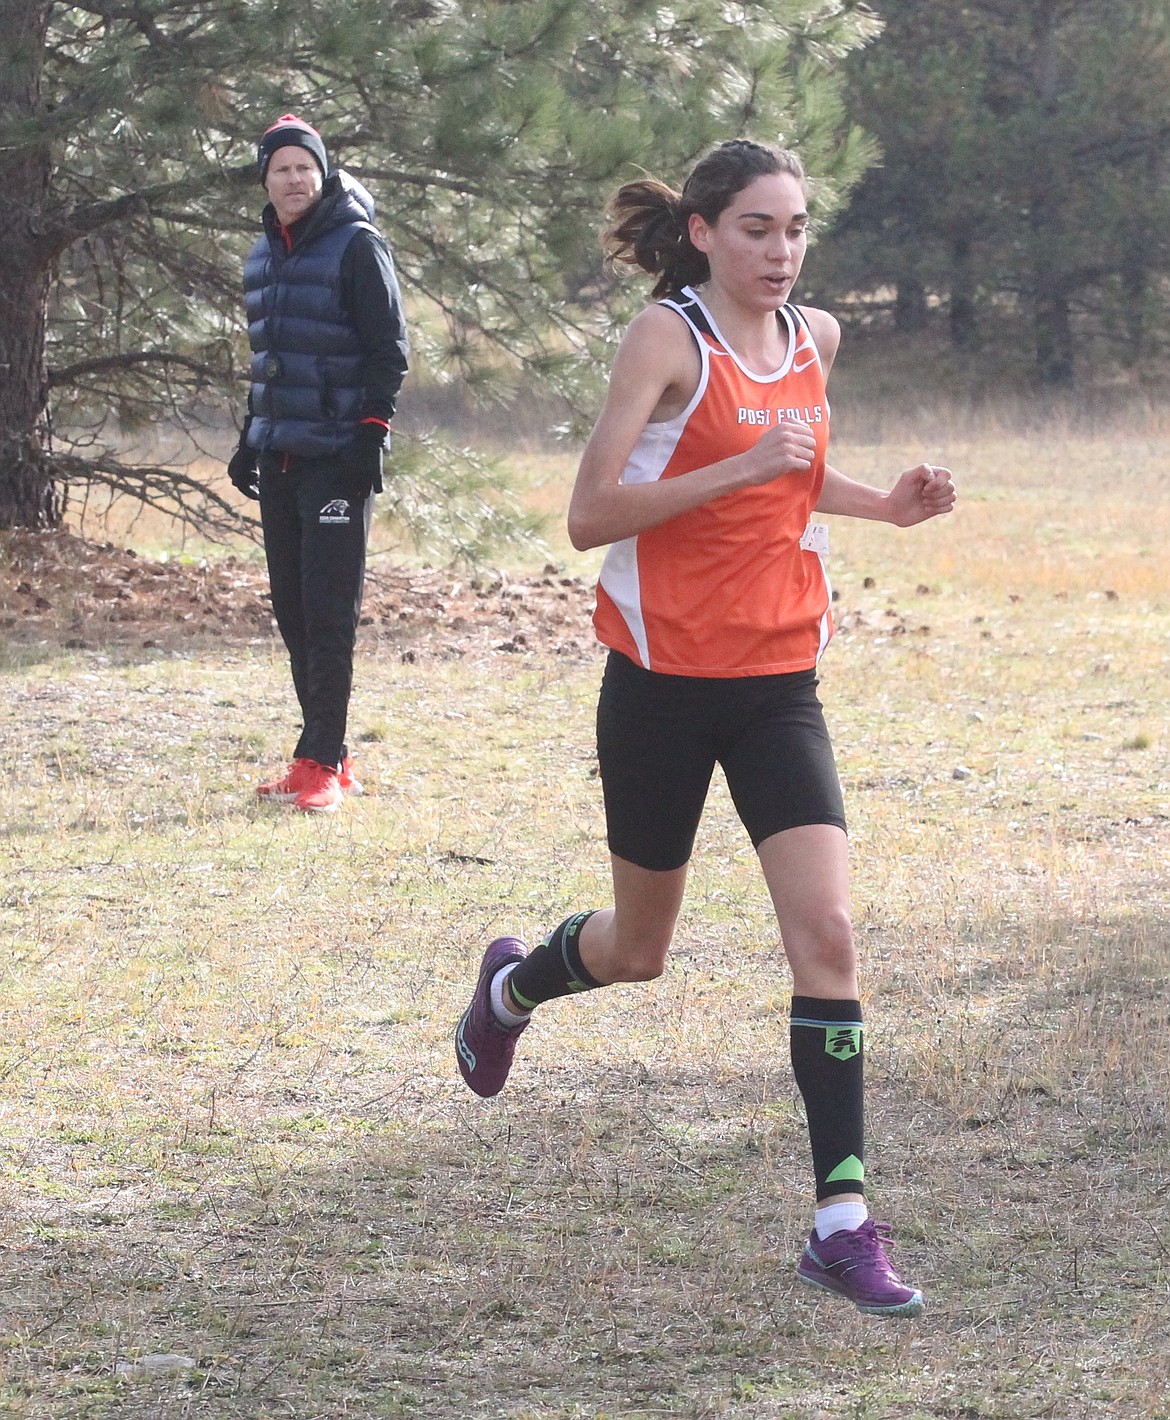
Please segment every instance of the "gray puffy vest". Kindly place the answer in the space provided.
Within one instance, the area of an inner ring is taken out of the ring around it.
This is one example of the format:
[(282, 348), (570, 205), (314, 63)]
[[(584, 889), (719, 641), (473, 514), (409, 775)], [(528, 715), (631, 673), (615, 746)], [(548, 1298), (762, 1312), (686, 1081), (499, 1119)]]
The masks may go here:
[(269, 231), (255, 243), (244, 266), (245, 305), (251, 349), (251, 422), (247, 443), (256, 450), (316, 457), (335, 455), (350, 445), (357, 429), (364, 396), (363, 359), (354, 328), (342, 305), (340, 273), (343, 254), (358, 230), (375, 230), (360, 202), (346, 186), (329, 179), (321, 202), (311, 215), (308, 228), (292, 252), (288, 252), (278, 231)]

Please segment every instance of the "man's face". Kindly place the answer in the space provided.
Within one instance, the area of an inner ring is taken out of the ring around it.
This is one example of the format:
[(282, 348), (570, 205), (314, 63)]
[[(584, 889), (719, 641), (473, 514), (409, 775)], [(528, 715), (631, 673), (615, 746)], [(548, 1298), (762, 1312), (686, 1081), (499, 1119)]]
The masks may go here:
[(265, 186), (281, 224), (287, 226), (305, 216), (320, 200), (323, 184), (323, 175), (315, 157), (305, 149), (286, 145), (276, 150), (269, 163)]

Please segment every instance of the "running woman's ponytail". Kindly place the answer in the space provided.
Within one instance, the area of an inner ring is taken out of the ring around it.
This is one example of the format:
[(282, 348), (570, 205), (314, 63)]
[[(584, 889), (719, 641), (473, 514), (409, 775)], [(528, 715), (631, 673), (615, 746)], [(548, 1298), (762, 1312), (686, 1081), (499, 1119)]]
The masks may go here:
[(642, 178), (623, 185), (609, 202), (602, 244), (608, 268), (618, 265), (636, 266), (657, 278), (651, 297), (657, 299), (683, 286), (700, 284), (709, 278), (708, 260), (689, 240), (689, 218), (699, 213), (711, 226), (744, 188), (761, 176), (788, 174), (805, 187), (804, 169), (795, 152), (741, 138), (722, 143), (698, 163), (679, 193), (654, 178)]
[(625, 265), (636, 266), (658, 278), (652, 294), (654, 299), (693, 281), (705, 279), (706, 259), (692, 246), (680, 210), (681, 195), (662, 182), (647, 177), (624, 184), (614, 195), (607, 207), (608, 224), (602, 234), (602, 244), (608, 266)]

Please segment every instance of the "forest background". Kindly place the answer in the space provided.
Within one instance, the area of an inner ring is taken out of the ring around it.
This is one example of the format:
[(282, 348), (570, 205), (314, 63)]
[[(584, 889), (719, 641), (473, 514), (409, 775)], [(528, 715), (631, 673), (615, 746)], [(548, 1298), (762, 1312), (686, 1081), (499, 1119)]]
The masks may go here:
[[(1160, 388), (1168, 333), (1170, 8), (1159, 0), (1027, 0), (1021, 4), (891, 0), (878, 10), (846, 0), (659, 5), (348, 0), (329, 9), (283, 0), (159, 0), (122, 7), (5, 0), (0, 48), (0, 228), (5, 252), (0, 291), (0, 528), (57, 526), (69, 495), (95, 488), (142, 497), (222, 534), (238, 527), (238, 513), (207, 480), (176, 466), (195, 446), (223, 453), (224, 422), (239, 419), (243, 401), (239, 265), (256, 228), (255, 140), (275, 114), (297, 109), (327, 133), (331, 154), (374, 191), (414, 316), (416, 363), (405, 397), (390, 510), (434, 537), (438, 510), (460, 502), (471, 521), (447, 533), (455, 550), (473, 551), (506, 529), (490, 494), (495, 477), (436, 438), (457, 407), (508, 411), (497, 426), (578, 436), (591, 417), (615, 336), (641, 292), (601, 270), (596, 236), (606, 193), (641, 168), (677, 182), (710, 143), (743, 132), (798, 147), (813, 177), (819, 246), (801, 290), (864, 335), (895, 394), (917, 375), (960, 397), (1106, 391), (1112, 400)], [(187, 434), (166, 456), (132, 436), (165, 428)]]

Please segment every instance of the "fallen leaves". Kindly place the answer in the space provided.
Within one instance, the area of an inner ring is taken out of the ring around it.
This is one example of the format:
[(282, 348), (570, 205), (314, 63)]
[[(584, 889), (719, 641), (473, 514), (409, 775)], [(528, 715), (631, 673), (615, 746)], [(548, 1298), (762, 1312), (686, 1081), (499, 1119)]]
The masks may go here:
[[(218, 560), (150, 560), (115, 545), (94, 543), (65, 532), (13, 531), (0, 535), (0, 628), (16, 640), (51, 639), (76, 648), (121, 641), (159, 648), (200, 636), (250, 640), (277, 635), (264, 564), (231, 556)], [(588, 655), (597, 650), (590, 623), (593, 600), (592, 583), (563, 575), (550, 563), (539, 576), (519, 576), (497, 573), (468, 576), (449, 569), (376, 568), (368, 573), (361, 619), (364, 634), (400, 646), (403, 655), (453, 657), (485, 652), (511, 655), (549, 651), (559, 655)]]

